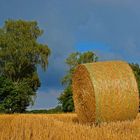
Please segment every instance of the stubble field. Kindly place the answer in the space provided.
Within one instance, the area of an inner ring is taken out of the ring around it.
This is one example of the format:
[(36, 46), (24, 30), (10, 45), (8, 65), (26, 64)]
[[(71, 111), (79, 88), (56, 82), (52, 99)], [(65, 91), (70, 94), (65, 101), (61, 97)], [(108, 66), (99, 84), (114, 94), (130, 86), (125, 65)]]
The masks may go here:
[(95, 124), (89, 125), (81, 124), (78, 122), (76, 114), (55, 114), (51, 115), (41, 114), (36, 115), (36, 114), (17, 114), (13, 115), (0, 115), (0, 140), (140, 140), (140, 115), (139, 113), (136, 119), (132, 121), (116, 122), (107, 123), (103, 123), (99, 125), (93, 125)]

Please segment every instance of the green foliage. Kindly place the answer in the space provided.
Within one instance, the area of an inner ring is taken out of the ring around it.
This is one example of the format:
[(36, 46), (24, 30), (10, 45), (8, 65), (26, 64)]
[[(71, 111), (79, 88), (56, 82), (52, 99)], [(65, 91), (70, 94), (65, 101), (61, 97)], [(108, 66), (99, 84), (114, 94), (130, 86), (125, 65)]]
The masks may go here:
[(0, 38), (0, 50), (1, 48), (0, 55), (0, 73), (13, 80), (13, 81), (17, 81), (21, 80), (26, 77), (31, 77), (35, 74), (37, 65), (41, 65), (43, 69), (45, 69), (48, 63), (48, 57), (50, 53), (50, 50), (49, 50), (47, 45), (44, 45), (37, 42), (37, 38), (42, 34), (42, 30), (39, 29), (36, 22), (30, 22), (19, 20), (17, 21), (9, 20), (5, 22), (5, 26), (1, 29)]
[(67, 86), (69, 87), (66, 87), (64, 91), (60, 96), (58, 99), (59, 99), (59, 103), (62, 104), (62, 108), (64, 112), (70, 112), (74, 111), (74, 105), (72, 95), (73, 97), (72, 90), (71, 86)]
[(77, 65), (80, 64), (86, 63), (95, 62), (99, 59), (98, 58), (95, 53), (88, 51), (89, 52), (82, 53), (78, 52), (70, 54), (66, 60), (67, 61), (65, 61), (68, 66), (69, 66), (69, 71), (68, 69), (67, 73), (63, 78), (61, 82), (63, 83), (61, 84), (68, 86), (66, 85), (71, 85), (72, 81), (72, 75)]
[(74, 105), (72, 95), (73, 97), (72, 90), (72, 86), (71, 88), (72, 82), (72, 76), (74, 71), (78, 64), (88, 63), (92, 62), (96, 62), (98, 59), (98, 57), (94, 54), (96, 53), (91, 52), (79, 53), (81, 52), (78, 52), (70, 54), (68, 58), (66, 59), (66, 63), (69, 67), (69, 71), (68, 69), (67, 73), (62, 80), (62, 83), (65, 87), (63, 94), (62, 92), (59, 98), (58, 99), (60, 104), (62, 104), (62, 108), (64, 112), (70, 112), (74, 111)]
[[(134, 73), (137, 83), (139, 91), (139, 99), (140, 97), (140, 68), (139, 64), (135, 63), (132, 63), (128, 65), (132, 66), (131, 67)], [(140, 104), (139, 106), (139, 113), (140, 111)]]
[[(13, 94), (12, 95), (10, 91), (10, 98), (6, 99), (5, 100), (5, 106), (9, 107), (9, 105), (13, 104), (17, 105), (16, 109), (14, 109), (10, 112), (16, 112), (13, 110), (16, 110), (17, 113), (17, 108), (19, 108), (19, 112), (23, 112), (21, 111), (26, 109), (24, 108), (25, 109), (20, 108), (21, 104), (25, 104), (26, 107), (30, 105), (32, 100), (31, 96), (35, 95), (35, 91), (37, 90), (40, 85), (40, 81), (37, 72), (37, 66), (41, 66), (43, 70), (45, 70), (47, 65), (48, 65), (48, 56), (50, 55), (50, 51), (47, 45), (42, 44), (38, 43), (37, 39), (42, 35), (43, 31), (38, 28), (37, 22), (33, 21), (28, 21), (18, 20), (16, 21), (12, 20), (8, 20), (7, 22), (6, 20), (4, 27), (0, 29), (0, 75), (5, 77), (10, 80), (14, 83), (11, 83), (15, 89)], [(20, 96), (16, 96), (16, 100), (15, 98), (15, 94)], [(26, 96), (27, 100), (24, 100)], [(5, 93), (4, 95), (7, 97)]]
[(12, 81), (7, 79), (3, 77), (0, 77), (0, 111), (3, 112), (4, 111), (4, 107), (3, 102), (6, 97), (8, 97), (8, 95), (9, 95), (12, 90), (13, 92), (13, 85)]
[(20, 113), (24, 112), (27, 106), (29, 106), (30, 103), (32, 103), (32, 96), (35, 95), (35, 94), (32, 89), (27, 82), (23, 81), (20, 83), (14, 83), (10, 80), (4, 77), (0, 77), (0, 108), (1, 112), (9, 113), (20, 112)]
[(137, 81), (139, 92), (139, 97), (140, 95), (140, 66), (136, 63), (131, 63), (130, 65), (135, 75)]

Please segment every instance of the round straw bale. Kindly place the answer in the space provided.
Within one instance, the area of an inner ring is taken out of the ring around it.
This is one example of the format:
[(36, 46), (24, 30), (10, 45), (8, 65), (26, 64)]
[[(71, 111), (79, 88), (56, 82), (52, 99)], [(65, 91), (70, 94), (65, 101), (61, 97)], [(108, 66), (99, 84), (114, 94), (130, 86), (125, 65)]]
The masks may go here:
[(105, 62), (98, 62), (92, 63), (82, 64), (77, 67), (73, 76), (72, 85), (73, 91), (73, 95), (75, 107), (79, 120), (79, 121), (87, 123), (94, 122), (102, 122), (107, 121), (105, 122), (114, 121), (130, 120), (134, 118), (135, 118), (139, 110), (139, 95), (137, 83), (134, 75), (133, 72), (128, 63), (121, 61), (109, 61)]

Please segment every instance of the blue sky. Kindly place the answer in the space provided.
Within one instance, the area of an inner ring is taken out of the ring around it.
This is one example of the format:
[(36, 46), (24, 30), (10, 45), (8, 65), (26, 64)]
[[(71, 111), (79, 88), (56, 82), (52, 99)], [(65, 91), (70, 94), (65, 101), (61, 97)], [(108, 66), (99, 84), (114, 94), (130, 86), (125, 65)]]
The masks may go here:
[(2, 26), (5, 20), (10, 19), (15, 19), (34, 20), (38, 21), (39, 27), (44, 30), (44, 34), (39, 40), (40, 42), (48, 44), (52, 51), (52, 55), (49, 59), (49, 64), (48, 68), (46, 72), (44, 72), (39, 68), (38, 72), (41, 79), (42, 85), (38, 92), (35, 104), (31, 109), (44, 109), (54, 107), (57, 103), (57, 98), (63, 90), (63, 88), (60, 82), (61, 78), (65, 75), (67, 68), (64, 61), (68, 55), (72, 52), (77, 51), (94, 51), (98, 55), (100, 60), (124, 60), (130, 62), (136, 62), (140, 64), (140, 23), (140, 0), (74, 0), (9, 0), (0, 0), (0, 26)]

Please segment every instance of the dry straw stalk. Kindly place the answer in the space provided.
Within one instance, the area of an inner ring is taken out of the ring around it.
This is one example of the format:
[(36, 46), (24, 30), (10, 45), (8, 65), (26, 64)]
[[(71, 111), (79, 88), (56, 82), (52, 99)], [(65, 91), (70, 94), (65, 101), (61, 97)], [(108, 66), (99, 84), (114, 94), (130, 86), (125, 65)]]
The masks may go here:
[(73, 92), (75, 108), (79, 119), (82, 122), (88, 123), (93, 122), (115, 121), (130, 120), (136, 117), (137, 114), (139, 109), (139, 98), (138, 89), (135, 77), (132, 70), (129, 65), (125, 62), (121, 61), (110, 61), (106, 62), (99, 62), (83, 64), (78, 66), (74, 74), (73, 79)]

